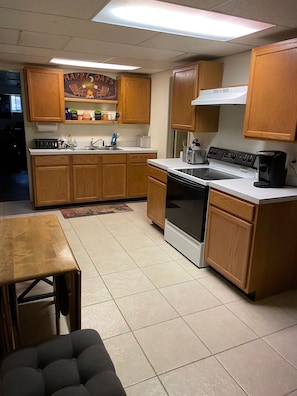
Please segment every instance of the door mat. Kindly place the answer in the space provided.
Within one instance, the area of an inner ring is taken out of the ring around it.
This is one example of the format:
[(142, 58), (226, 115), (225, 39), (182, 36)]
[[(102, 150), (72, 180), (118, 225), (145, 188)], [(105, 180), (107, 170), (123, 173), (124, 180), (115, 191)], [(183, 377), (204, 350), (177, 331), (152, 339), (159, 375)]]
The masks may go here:
[(117, 203), (113, 204), (103, 204), (77, 207), (65, 208), (60, 210), (64, 218), (68, 219), (73, 218), (85, 216), (98, 215), (104, 214), (119, 213), (128, 212), (133, 211), (129, 206), (123, 203)]

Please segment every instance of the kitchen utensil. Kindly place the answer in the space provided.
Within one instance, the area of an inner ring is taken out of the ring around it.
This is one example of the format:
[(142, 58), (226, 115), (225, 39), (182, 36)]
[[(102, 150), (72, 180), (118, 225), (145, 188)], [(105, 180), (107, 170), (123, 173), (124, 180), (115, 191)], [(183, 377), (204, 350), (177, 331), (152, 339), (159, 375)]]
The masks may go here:
[(205, 150), (193, 150), (189, 149), (187, 152), (187, 158), (186, 162), (189, 164), (202, 164), (207, 162), (207, 151)]

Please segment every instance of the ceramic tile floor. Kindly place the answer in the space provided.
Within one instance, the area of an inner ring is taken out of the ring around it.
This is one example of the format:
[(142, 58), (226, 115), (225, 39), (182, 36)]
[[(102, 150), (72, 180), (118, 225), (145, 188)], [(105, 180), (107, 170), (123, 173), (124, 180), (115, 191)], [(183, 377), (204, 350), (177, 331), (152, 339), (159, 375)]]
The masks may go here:
[[(198, 269), (163, 240), (163, 234), (146, 218), (146, 201), (127, 202), (134, 212), (86, 217), (65, 220), (57, 209), (50, 212), (57, 214), (82, 272), (82, 328), (92, 327), (99, 331), (111, 356), (128, 396), (174, 396), (229, 395), (277, 396), (286, 395), (297, 396), (297, 290), (292, 291), (261, 300), (255, 303), (250, 301), (237, 290), (210, 269)], [(39, 317), (35, 318), (29, 306), (23, 306), (22, 317), (24, 329), (30, 336), (30, 342), (37, 329), (45, 334), (53, 330), (53, 309), (45, 302), (39, 302)], [(0, 217), (20, 215), (40, 215), (48, 212), (32, 210), (28, 201), (0, 202)]]

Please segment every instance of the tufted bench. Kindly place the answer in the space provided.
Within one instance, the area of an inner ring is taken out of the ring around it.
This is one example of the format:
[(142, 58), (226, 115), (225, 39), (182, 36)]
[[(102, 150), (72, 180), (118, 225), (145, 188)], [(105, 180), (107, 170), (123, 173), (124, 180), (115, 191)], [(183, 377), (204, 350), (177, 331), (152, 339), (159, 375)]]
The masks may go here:
[(115, 372), (114, 366), (98, 333), (91, 329), (76, 330), (70, 334), (57, 336), (36, 346), (18, 350), (9, 355), (2, 363), (0, 370), (0, 396), (122, 396), (126, 395), (121, 383)]

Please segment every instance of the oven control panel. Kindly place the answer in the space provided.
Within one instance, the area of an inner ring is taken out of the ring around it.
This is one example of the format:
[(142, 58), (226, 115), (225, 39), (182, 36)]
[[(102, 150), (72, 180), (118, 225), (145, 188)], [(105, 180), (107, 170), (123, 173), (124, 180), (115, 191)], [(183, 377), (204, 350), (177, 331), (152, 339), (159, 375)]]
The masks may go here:
[(221, 148), (215, 147), (211, 146), (213, 147), (210, 147), (207, 156), (207, 158), (221, 161), (233, 164), (240, 165), (253, 168), (256, 159), (256, 155), (251, 153)]

